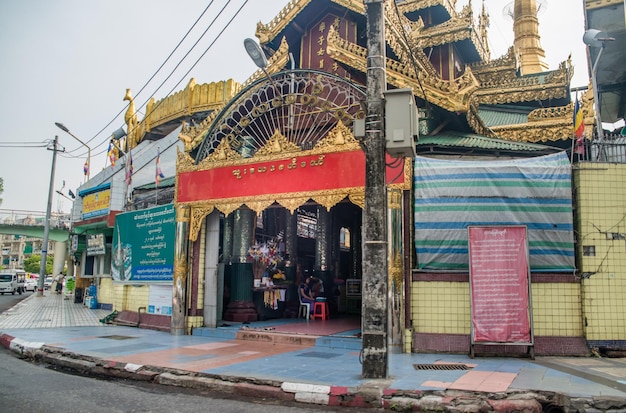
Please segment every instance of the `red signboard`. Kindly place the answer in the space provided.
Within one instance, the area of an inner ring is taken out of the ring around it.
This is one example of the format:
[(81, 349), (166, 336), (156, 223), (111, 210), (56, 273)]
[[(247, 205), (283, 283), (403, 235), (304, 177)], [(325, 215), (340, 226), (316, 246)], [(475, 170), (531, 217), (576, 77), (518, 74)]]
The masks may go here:
[(508, 343), (531, 343), (531, 328), (529, 302), (529, 272), (527, 235), (526, 226), (489, 226), (485, 227), (468, 227), (473, 342)]
[[(205, 170), (178, 173), (178, 202), (182, 203), (189, 202), (252, 197), (271, 194), (310, 193), (335, 189), (363, 187), (365, 182), (365, 156), (362, 151), (339, 152), (315, 155), (303, 155), (285, 159), (218, 167)], [(402, 183), (404, 179), (404, 162), (396, 162), (397, 166), (387, 168), (387, 183)], [(395, 159), (388, 157), (387, 164), (392, 163)]]

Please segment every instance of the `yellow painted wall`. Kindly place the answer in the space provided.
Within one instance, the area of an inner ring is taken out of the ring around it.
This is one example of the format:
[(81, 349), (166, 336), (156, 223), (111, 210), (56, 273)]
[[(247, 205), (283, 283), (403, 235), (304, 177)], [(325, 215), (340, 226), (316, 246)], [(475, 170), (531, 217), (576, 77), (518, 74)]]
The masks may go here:
[(577, 239), (577, 265), (582, 276), (582, 285), (581, 289), (583, 320), (586, 340), (626, 340), (626, 165), (594, 162), (578, 164), (573, 172), (577, 215), (575, 216)]
[(580, 284), (576, 283), (538, 283), (531, 284), (532, 298), (532, 307), (534, 336), (555, 336), (580, 337), (583, 335), (581, 314), (581, 301)]
[[(469, 284), (465, 282), (420, 282), (412, 282), (411, 295), (411, 314), (414, 331), (420, 333), (463, 334), (470, 334), (470, 299)], [(569, 336), (580, 337), (582, 333), (580, 287), (577, 283), (538, 283), (531, 286), (532, 296), (533, 327), (535, 336)]]
[(470, 334), (470, 307), (469, 284), (462, 282), (420, 282), (412, 282), (411, 295), (411, 315), (414, 332), (425, 333), (458, 334)]
[(99, 303), (112, 303), (114, 311), (137, 311), (139, 307), (147, 307), (148, 303), (149, 291), (148, 285), (137, 286), (113, 283), (111, 278), (100, 278), (97, 290), (97, 298)]

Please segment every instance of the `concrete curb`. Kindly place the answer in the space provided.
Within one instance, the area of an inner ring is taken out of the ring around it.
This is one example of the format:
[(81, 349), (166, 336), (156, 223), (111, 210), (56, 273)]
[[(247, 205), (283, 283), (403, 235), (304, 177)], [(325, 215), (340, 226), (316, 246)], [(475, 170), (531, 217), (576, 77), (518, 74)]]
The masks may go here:
[(97, 377), (103, 376), (150, 382), (163, 385), (214, 391), (248, 397), (267, 398), (311, 404), (342, 407), (376, 408), (397, 411), (493, 412), (499, 413), (584, 412), (609, 412), (626, 411), (626, 400), (613, 397), (573, 398), (550, 392), (521, 391), (497, 393), (482, 393), (454, 390), (428, 391), (406, 391), (388, 388), (385, 381), (373, 381), (361, 387), (331, 386), (292, 382), (283, 382), (241, 377), (212, 375), (167, 368), (104, 360), (68, 352), (62, 349), (36, 342), (28, 342), (3, 333), (0, 337), (0, 344), (21, 357), (53, 365), (76, 372)]

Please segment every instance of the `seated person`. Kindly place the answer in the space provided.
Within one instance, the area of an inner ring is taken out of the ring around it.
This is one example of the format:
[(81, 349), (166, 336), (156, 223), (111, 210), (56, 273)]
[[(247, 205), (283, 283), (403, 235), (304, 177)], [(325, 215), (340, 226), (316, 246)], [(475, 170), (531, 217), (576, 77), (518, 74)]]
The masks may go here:
[(315, 301), (315, 297), (311, 285), (312, 277), (307, 277), (304, 282), (300, 284), (299, 289), (299, 294), (301, 302), (308, 304), (309, 308), (309, 313), (312, 314)]

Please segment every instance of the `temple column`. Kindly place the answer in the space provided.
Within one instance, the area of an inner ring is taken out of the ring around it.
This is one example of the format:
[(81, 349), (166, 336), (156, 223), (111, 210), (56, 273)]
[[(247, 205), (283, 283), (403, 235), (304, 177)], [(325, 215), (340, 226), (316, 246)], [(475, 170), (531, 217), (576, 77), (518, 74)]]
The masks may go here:
[(299, 306), (298, 293), (298, 289), (302, 276), (298, 271), (298, 265), (297, 222), (297, 214), (285, 210), (285, 258), (284, 269), (286, 281), (289, 282), (285, 295), (286, 305), (285, 318), (297, 317)]
[(223, 223), (223, 241), (222, 262), (226, 265), (230, 264), (233, 251), (233, 213), (224, 218)]
[(186, 289), (188, 269), (188, 259), (187, 261), (190, 215), (190, 208), (187, 206), (178, 206), (176, 209), (176, 219), (174, 255), (174, 268), (172, 300), (171, 335), (185, 335), (187, 331), (186, 326)]
[(331, 238), (332, 238), (330, 222), (330, 214), (324, 206), (317, 206), (317, 226), (314, 276), (322, 280), (325, 293), (329, 297), (332, 293), (332, 289), (333, 285), (332, 274), (330, 270), (331, 250)]
[(258, 317), (253, 301), (253, 276), (252, 265), (248, 261), (248, 251), (252, 242), (255, 212), (246, 208), (241, 208), (233, 212), (233, 245), (231, 262), (230, 291), (230, 301), (224, 314), (224, 320), (239, 322), (252, 321), (256, 321)]
[(221, 272), (219, 288), (221, 292), (219, 299), (218, 320), (224, 320), (224, 313), (230, 299), (231, 273), (231, 263), (233, 247), (233, 214), (230, 214), (223, 219), (223, 237), (222, 248), (219, 267)]
[(388, 284), (388, 302), (389, 306), (388, 317), (388, 344), (399, 348), (403, 345), (404, 322), (404, 261), (403, 238), (403, 223), (402, 190), (398, 189), (388, 189), (388, 211), (387, 215), (388, 223), (388, 269), (389, 273)]

